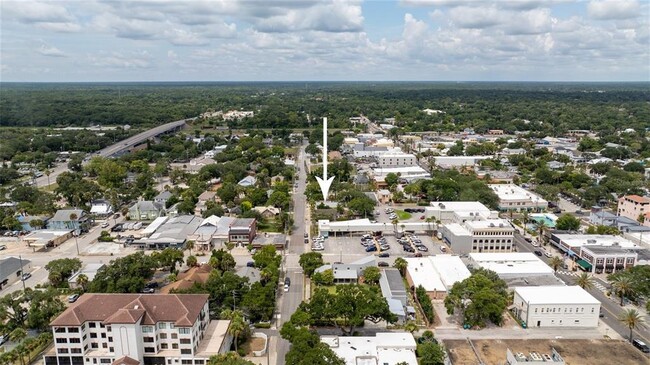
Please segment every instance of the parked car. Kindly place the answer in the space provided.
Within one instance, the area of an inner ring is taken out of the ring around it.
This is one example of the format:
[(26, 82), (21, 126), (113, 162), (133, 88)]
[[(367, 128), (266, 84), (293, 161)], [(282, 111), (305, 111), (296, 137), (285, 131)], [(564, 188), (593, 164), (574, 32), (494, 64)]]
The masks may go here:
[(377, 251), (377, 250), (376, 246), (370, 246), (366, 247), (365, 251), (368, 252), (373, 252)]
[(423, 256), (421, 252), (416, 253), (414, 256), (417, 257), (422, 257)]
[(141, 292), (146, 294), (150, 294), (155, 293), (155, 289), (154, 288), (150, 288), (146, 287), (144, 288), (143, 288)]
[(23, 273), (21, 279), (23, 281), (24, 281), (28, 279), (32, 277), (31, 273)]
[(441, 252), (446, 253), (447, 251), (446, 247), (444, 246), (440, 246), (440, 250)]
[(107, 228), (109, 225), (109, 223), (107, 222), (105, 222), (101, 224), (101, 228)]
[(543, 256), (542, 252), (538, 250), (536, 250), (535, 249), (534, 254), (540, 257)]
[(550, 252), (546, 251), (545, 250), (544, 255), (549, 258), (553, 257), (553, 256)]
[(74, 303), (79, 298), (79, 294), (73, 294), (69, 296), (68, 297), (67, 299), (69, 303)]
[(642, 341), (638, 339), (634, 339), (632, 342), (633, 346), (637, 348), (643, 352), (644, 353), (650, 353), (650, 347), (649, 347)]
[(426, 246), (418, 245), (420, 246), (416, 246), (417, 250), (423, 252), (428, 252), (428, 248)]
[(7, 334), (3, 335), (0, 335), (0, 345), (2, 345), (8, 341), (9, 339), (9, 335), (5, 335)]
[(390, 254), (386, 252), (383, 252), (379, 254), (378, 257), (382, 258), (386, 258), (390, 256)]
[(0, 245), (0, 251), (8, 249), (7, 248), (7, 246), (5, 245)]
[(386, 262), (381, 261), (383, 262), (378, 262), (378, 267), (389, 267), (389, 264)]
[(255, 264), (254, 261), (250, 261), (248, 262), (247, 262), (246, 266), (249, 267), (254, 267)]

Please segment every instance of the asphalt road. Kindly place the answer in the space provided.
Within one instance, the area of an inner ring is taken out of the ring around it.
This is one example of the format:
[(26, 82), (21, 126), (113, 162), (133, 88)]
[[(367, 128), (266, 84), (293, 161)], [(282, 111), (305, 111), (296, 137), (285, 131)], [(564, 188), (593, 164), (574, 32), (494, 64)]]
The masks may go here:
[[(303, 145), (296, 161), (296, 165), (300, 170), (298, 180), (298, 187), (294, 189), (293, 200), (293, 205), (294, 229), (289, 239), (289, 246), (285, 253), (284, 262), (285, 275), (291, 279), (291, 284), (288, 292), (283, 292), (280, 305), (280, 319), (277, 324), (278, 331), (284, 322), (288, 321), (299, 305), (302, 301), (304, 296), (304, 276), (302, 270), (298, 264), (299, 257), (305, 250), (307, 245), (304, 244), (304, 233), (308, 230), (309, 224), (306, 220), (307, 201), (304, 194), (306, 186), (306, 174), (304, 166), (305, 145)], [(290, 347), (290, 343), (287, 341), (278, 337), (277, 346), (277, 364), (280, 365), (284, 364), (284, 358)]]
[[(182, 126), (188, 121), (193, 120), (197, 118), (190, 118), (164, 124), (147, 130), (136, 135), (109, 146), (95, 153), (93, 156), (109, 157), (124, 150), (125, 149), (130, 148), (158, 135)], [(67, 163), (60, 163), (50, 170), (51, 171), (49, 176), (44, 175), (36, 179), (35, 180), (35, 187), (43, 187), (55, 182), (57, 177), (62, 173), (68, 170)]]
[[(588, 292), (601, 302), (601, 310), (605, 316), (600, 319), (624, 338), (629, 338), (629, 329), (617, 319), (623, 313), (624, 309), (619, 304), (621, 300), (617, 297), (608, 298), (602, 291), (592, 287)], [(515, 233), (515, 242), (517, 246), (518, 252), (532, 252), (536, 250), (543, 250), (543, 248), (533, 246), (524, 240), (523, 236)], [(638, 328), (633, 331), (634, 338), (641, 338), (645, 343), (650, 343), (650, 332), (646, 324), (642, 327)], [(564, 274), (564, 271), (558, 271), (555, 275), (568, 285), (576, 285), (576, 276)], [(608, 284), (597, 278), (593, 278), (607, 288)], [(540, 257), (546, 264), (550, 259), (544, 256)], [(549, 244), (549, 250), (554, 250)], [(641, 310), (642, 315), (645, 311)]]

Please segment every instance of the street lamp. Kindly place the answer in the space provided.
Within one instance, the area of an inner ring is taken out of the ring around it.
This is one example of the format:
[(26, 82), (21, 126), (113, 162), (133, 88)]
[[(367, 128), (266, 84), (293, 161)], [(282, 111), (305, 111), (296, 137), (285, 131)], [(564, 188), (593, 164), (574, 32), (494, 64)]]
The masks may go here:
[(80, 233), (79, 230), (75, 230), (73, 233), (74, 239), (75, 237), (75, 242), (77, 254), (78, 257), (80, 254), (78, 243), (78, 239), (77, 238)]

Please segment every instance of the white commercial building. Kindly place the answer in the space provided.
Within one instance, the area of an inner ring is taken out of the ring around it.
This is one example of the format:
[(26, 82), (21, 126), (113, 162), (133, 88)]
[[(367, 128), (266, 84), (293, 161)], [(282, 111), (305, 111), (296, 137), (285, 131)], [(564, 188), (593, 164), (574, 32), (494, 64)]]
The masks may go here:
[(542, 276), (547, 275), (554, 275), (553, 269), (531, 252), (510, 252), (508, 253), (471, 253), (468, 255), (471, 263), (476, 266), (482, 268), (495, 272), (500, 278), (505, 279), (520, 277)]
[(449, 223), (462, 223), (469, 220), (486, 220), (492, 218), (498, 218), (498, 212), (493, 212), (482, 203), (475, 201), (445, 201), (441, 202), (431, 202), (429, 207), (425, 207), (425, 215), (427, 218), (431, 218), (444, 224)]
[(407, 167), (417, 165), (417, 161), (416, 157), (412, 154), (400, 153), (387, 153), (379, 156), (377, 160), (379, 166), (384, 168), (397, 167)]
[(517, 317), (529, 327), (597, 327), (601, 303), (585, 290), (578, 286), (544, 286), (534, 287), (514, 287), (513, 308)]
[(490, 159), (494, 156), (436, 156), (433, 157), (435, 165), (439, 166), (441, 168), (449, 169), (453, 168), (472, 167), (476, 166), (481, 160)]
[(514, 229), (510, 223), (503, 219), (489, 219), (485, 220), (469, 220), (462, 223), (452, 223), (441, 226), (439, 230), (444, 240), (456, 254), (466, 254), (472, 252), (511, 252), (513, 248), (514, 234)]
[(228, 333), (229, 321), (210, 321), (207, 294), (162, 295), (152, 294), (84, 294), (51, 322), (52, 331), (54, 339), (54, 348), (44, 355), (44, 365), (94, 365), (98, 364), (157, 365), (206, 365), (211, 356), (228, 352), (232, 339)]
[(514, 184), (490, 184), (489, 186), (499, 198), (499, 210), (514, 210), (518, 211), (525, 210), (542, 210), (547, 208), (548, 202), (540, 196)]
[(321, 335), (321, 341), (329, 346), (337, 356), (343, 359), (346, 364), (355, 365), (395, 365), (399, 364), (416, 365), (418, 364), (415, 352), (416, 348), (416, 343), (413, 335), (407, 332), (379, 332), (374, 337), (334, 336)]
[(373, 176), (376, 181), (380, 183), (385, 181), (385, 177), (390, 173), (393, 173), (400, 176), (401, 179), (405, 179), (409, 182), (415, 181), (421, 179), (426, 179), (431, 177), (429, 173), (421, 167), (417, 165), (412, 166), (404, 167), (380, 168), (376, 168), (372, 169)]
[(459, 256), (451, 255), (436, 255), (420, 258), (405, 258), (408, 264), (407, 269), (406, 278), (409, 285), (416, 288), (421, 285), (424, 288), (431, 299), (443, 299), (454, 284), (469, 277), (471, 274)]
[(609, 273), (620, 271), (637, 264), (639, 254), (645, 249), (633, 242), (620, 236), (612, 235), (582, 234), (560, 234), (552, 233), (550, 241), (552, 245), (568, 255), (579, 265), (582, 270), (590, 272), (600, 273), (604, 272)]

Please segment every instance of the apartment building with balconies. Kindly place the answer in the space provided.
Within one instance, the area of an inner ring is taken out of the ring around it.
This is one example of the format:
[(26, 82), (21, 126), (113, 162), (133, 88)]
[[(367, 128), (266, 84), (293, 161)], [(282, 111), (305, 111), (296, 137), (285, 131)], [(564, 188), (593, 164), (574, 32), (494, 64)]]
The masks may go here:
[(153, 294), (84, 294), (61, 314), (50, 323), (54, 337), (54, 348), (44, 355), (45, 365), (180, 365), (205, 365), (210, 356), (228, 352), (232, 340), (227, 332), (230, 321), (209, 321), (208, 295), (198, 294), (157, 295)]

